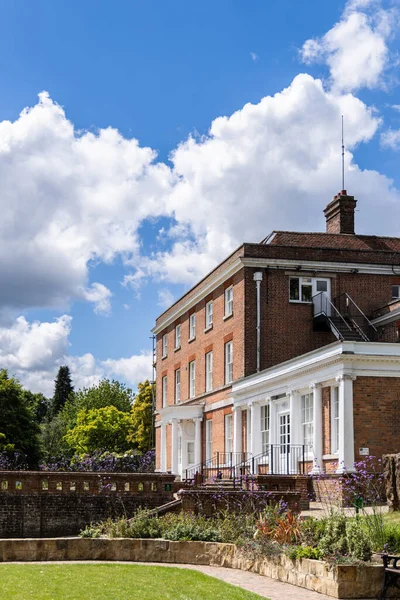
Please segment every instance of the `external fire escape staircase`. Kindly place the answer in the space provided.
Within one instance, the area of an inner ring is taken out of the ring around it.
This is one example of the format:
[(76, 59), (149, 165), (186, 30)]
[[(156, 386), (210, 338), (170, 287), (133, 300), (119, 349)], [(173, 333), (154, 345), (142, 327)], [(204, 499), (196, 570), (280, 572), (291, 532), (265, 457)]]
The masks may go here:
[(371, 341), (375, 339), (377, 330), (347, 292), (339, 296), (332, 301), (326, 292), (321, 292), (313, 297), (313, 308), (314, 312), (313, 325), (315, 331), (332, 331), (338, 340), (358, 342), (365, 341)]

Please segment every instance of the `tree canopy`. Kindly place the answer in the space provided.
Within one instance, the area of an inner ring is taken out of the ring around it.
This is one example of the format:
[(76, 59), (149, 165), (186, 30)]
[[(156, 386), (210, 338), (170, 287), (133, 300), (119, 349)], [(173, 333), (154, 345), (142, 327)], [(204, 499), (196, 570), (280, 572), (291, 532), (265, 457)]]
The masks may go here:
[(152, 435), (153, 421), (153, 394), (155, 394), (154, 384), (151, 384), (148, 380), (138, 384), (138, 392), (131, 410), (132, 426), (132, 430), (127, 439), (141, 452), (145, 452), (151, 449), (154, 444), (154, 436)]
[(72, 383), (69, 366), (65, 365), (60, 367), (55, 381), (55, 386), (52, 405), (52, 409), (53, 415), (56, 415), (62, 410), (71, 394), (73, 393), (74, 389)]

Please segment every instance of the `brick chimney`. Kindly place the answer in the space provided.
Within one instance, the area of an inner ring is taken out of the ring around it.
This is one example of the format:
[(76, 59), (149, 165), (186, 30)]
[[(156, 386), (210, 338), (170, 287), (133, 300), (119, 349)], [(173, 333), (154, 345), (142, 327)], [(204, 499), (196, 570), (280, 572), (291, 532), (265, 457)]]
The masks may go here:
[(324, 211), (326, 219), (326, 232), (336, 234), (355, 234), (354, 221), (354, 215), (357, 202), (353, 196), (348, 196), (346, 190), (342, 190), (338, 194), (334, 196), (333, 200), (328, 204)]

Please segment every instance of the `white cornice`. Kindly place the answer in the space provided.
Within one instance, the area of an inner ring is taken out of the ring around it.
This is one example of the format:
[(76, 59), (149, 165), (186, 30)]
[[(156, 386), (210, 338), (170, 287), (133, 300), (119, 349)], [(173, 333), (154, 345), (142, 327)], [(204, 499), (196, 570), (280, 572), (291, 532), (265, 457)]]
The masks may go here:
[(199, 404), (183, 405), (171, 405), (163, 408), (159, 410), (160, 420), (164, 423), (168, 423), (172, 419), (179, 419), (177, 420), (186, 419), (191, 419), (198, 418), (203, 416), (204, 408), (204, 403)]
[(165, 315), (160, 321), (152, 330), (153, 334), (158, 334), (200, 301), (210, 294), (211, 292), (225, 281), (231, 277), (243, 267), (241, 260), (238, 258), (232, 263), (217, 275), (209, 278), (211, 279), (196, 292), (185, 302), (177, 308), (170, 313)]
[(400, 320), (400, 307), (390, 312), (389, 312), (374, 319), (370, 321), (373, 325), (377, 325), (381, 326), (387, 323), (394, 321)]
[[(347, 272), (355, 271), (362, 274), (393, 275), (393, 269), (392, 265), (361, 263), (335, 262), (302, 260), (303, 259), (259, 258), (245, 257), (241, 259), (243, 266), (260, 268), (265, 267), (270, 267), (292, 269), (304, 271)], [(400, 268), (400, 265), (395, 265), (395, 267)]]

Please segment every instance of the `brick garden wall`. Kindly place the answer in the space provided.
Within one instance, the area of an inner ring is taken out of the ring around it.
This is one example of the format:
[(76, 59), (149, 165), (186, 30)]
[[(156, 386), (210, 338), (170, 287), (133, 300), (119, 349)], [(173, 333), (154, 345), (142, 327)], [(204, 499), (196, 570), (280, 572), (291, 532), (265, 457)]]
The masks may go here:
[(109, 517), (130, 516), (137, 507), (155, 508), (173, 499), (173, 476), (162, 474), (136, 474), (17, 472), (0, 472), (0, 538), (25, 537), (44, 537), (76, 535), (88, 524), (101, 521)]

